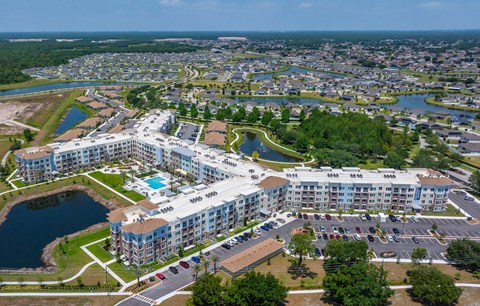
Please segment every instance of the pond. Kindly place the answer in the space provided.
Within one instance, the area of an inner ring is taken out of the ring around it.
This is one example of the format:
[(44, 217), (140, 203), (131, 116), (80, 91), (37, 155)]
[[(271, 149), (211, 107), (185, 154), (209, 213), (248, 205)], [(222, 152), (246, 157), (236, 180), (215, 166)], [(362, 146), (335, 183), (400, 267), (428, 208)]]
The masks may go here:
[(0, 91), (0, 96), (4, 96), (13, 95), (34, 93), (39, 92), (60, 89), (82, 87), (86, 87), (90, 86), (94, 87), (98, 86), (117, 85), (123, 85), (134, 86), (139, 84), (132, 84), (117, 82), (109, 82), (87, 81), (80, 82), (62, 82), (49, 84), (30, 87), (13, 89), (6, 90)]
[(256, 151), (260, 154), (260, 158), (262, 159), (280, 162), (300, 162), (301, 160), (293, 156), (287, 155), (268, 146), (261, 141), (260, 137), (258, 137), (256, 133), (250, 132), (244, 132), (243, 134), (244, 138), (244, 142), (240, 145), (239, 150), (246, 155), (251, 156), (254, 151)]
[(2, 247), (0, 254), (0, 268), (38, 268), (44, 265), (41, 258), (43, 248), (58, 237), (62, 237), (77, 232), (97, 223), (105, 222), (108, 209), (95, 201), (86, 194), (80, 191), (70, 191), (23, 202), (14, 206), (8, 215), (6, 220), (0, 227), (0, 243)]
[(282, 75), (288, 75), (298, 73), (304, 74), (323, 75), (328, 75), (334, 77), (340, 78), (344, 78), (345, 76), (341, 74), (334, 73), (328, 72), (323, 72), (310, 70), (294, 66), (290, 66), (288, 70), (282, 72), (270, 73), (254, 74), (252, 77), (253, 80), (267, 80), (273, 77), (273, 76)]
[(465, 115), (474, 117), (477, 112), (470, 112), (452, 109), (426, 103), (425, 99), (434, 96), (431, 94), (414, 94), (410, 95), (402, 95), (398, 96), (399, 101), (393, 106), (402, 108), (411, 109), (420, 109), (427, 112), (439, 112), (448, 113), (455, 116), (461, 115)]
[(63, 120), (54, 133), (57, 134), (62, 134), (71, 128), (78, 123), (84, 120), (89, 116), (85, 113), (76, 107), (74, 105), (69, 111)]

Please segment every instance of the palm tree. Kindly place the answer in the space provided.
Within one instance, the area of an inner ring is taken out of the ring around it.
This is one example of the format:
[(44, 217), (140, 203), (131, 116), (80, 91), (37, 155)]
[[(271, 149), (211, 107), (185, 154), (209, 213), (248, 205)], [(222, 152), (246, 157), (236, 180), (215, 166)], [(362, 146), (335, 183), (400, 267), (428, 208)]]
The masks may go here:
[(200, 264), (197, 264), (193, 266), (193, 273), (194, 271), (193, 275), (196, 280), (198, 277), (198, 275), (202, 268)]
[(202, 265), (205, 271), (205, 275), (208, 271), (208, 269), (210, 265), (210, 261), (207, 259), (205, 259), (202, 263)]
[(140, 283), (139, 279), (143, 274), (144, 270), (138, 267), (136, 269), (135, 267), (134, 274), (137, 279), (137, 286), (140, 287)]
[(253, 151), (252, 154), (252, 159), (255, 161), (257, 161), (260, 155), (258, 151)]
[(211, 260), (214, 266), (214, 273), (216, 273), (217, 268), (217, 264), (220, 260), (219, 256), (217, 255), (212, 255), (211, 258)]

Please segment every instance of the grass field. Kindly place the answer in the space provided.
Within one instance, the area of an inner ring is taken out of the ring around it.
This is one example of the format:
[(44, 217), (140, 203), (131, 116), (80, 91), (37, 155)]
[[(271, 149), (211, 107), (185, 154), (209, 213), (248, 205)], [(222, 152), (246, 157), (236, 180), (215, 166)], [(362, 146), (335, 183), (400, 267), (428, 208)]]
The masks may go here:
[(134, 201), (139, 201), (144, 199), (146, 197), (134, 191), (128, 191), (122, 188), (124, 182), (122, 175), (118, 174), (106, 174), (98, 171), (88, 174), (92, 177), (100, 181), (105, 184)]
[[(105, 226), (103, 228), (80, 235), (71, 239), (68, 243), (63, 243), (66, 254), (62, 253), (58, 246), (57, 246), (53, 252), (54, 259), (58, 266), (58, 271), (53, 273), (31, 274), (2, 274), (0, 275), (4, 281), (19, 281), (22, 279), (26, 281), (40, 281), (66, 279), (74, 275), (86, 264), (93, 260), (79, 247), (100, 239), (109, 236), (109, 227)], [(82, 276), (83, 280), (88, 276)]]
[(108, 253), (108, 252), (103, 249), (104, 241), (101, 242), (96, 244), (90, 245), (90, 246), (86, 248), (95, 255), (98, 259), (104, 263), (114, 258)]
[(465, 156), (463, 160), (463, 162), (471, 166), (476, 168), (480, 168), (480, 156)]
[(39, 297), (29, 296), (27, 297), (2, 297), (0, 300), (0, 306), (112, 306), (122, 300), (126, 298), (126, 296), (103, 296), (81, 297)]
[(131, 206), (132, 203), (105, 188), (92, 180), (89, 180), (88, 177), (80, 176), (78, 177), (68, 178), (53, 182), (51, 182), (35, 186), (35, 187), (12, 191), (0, 197), (0, 210), (4, 207), (7, 202), (13, 200), (16, 196), (21, 195), (28, 196), (37, 195), (41, 193), (56, 190), (63, 187), (72, 185), (77, 184), (86, 186), (92, 189), (105, 199), (107, 199), (119, 207), (124, 207)]
[[(87, 268), (87, 269), (81, 276), (82, 283), (85, 285), (96, 285), (99, 281), (101, 285), (105, 284), (106, 276), (105, 271), (100, 265), (96, 264), (95, 264), (91, 266)], [(110, 275), (107, 276), (108, 284), (111, 286), (116, 286), (117, 282), (117, 280)], [(73, 280), (73, 281), (66, 283), (66, 285), (78, 285), (77, 280)]]
[(134, 274), (133, 270), (127, 270), (122, 264), (115, 262), (109, 265), (108, 264), (108, 268), (112, 270), (115, 273), (122, 279), (127, 282), (129, 282), (135, 280), (136, 278)]
[(384, 166), (383, 160), (379, 159), (377, 161), (367, 160), (366, 163), (362, 163), (357, 166), (361, 168), (362, 169), (368, 169), (366, 170), (374, 169), (383, 168)]

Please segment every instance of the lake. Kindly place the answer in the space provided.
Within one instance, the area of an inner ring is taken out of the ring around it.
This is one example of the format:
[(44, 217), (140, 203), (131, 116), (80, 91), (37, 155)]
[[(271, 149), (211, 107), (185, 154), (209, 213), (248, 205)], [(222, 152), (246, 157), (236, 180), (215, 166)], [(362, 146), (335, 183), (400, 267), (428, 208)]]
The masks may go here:
[(243, 134), (244, 138), (244, 142), (240, 145), (239, 150), (246, 155), (251, 156), (254, 151), (256, 151), (260, 154), (260, 158), (262, 159), (281, 162), (299, 162), (299, 159), (285, 154), (270, 147), (264, 144), (257, 135), (256, 133), (250, 132), (244, 132)]
[(23, 202), (14, 206), (8, 215), (6, 220), (0, 227), (0, 244), (2, 248), (0, 255), (0, 268), (36, 268), (44, 266), (41, 257), (43, 248), (58, 237), (62, 237), (76, 232), (98, 223), (106, 221), (106, 214), (109, 210), (95, 201), (86, 194), (80, 191), (69, 191), (50, 196), (40, 198)]
[(57, 134), (62, 134), (71, 128), (78, 123), (88, 118), (88, 114), (85, 113), (76, 107), (74, 105), (69, 111), (63, 120), (54, 133)]
[(414, 94), (410, 95), (402, 95), (398, 96), (399, 101), (393, 106), (402, 108), (411, 109), (420, 109), (427, 112), (441, 112), (448, 113), (455, 116), (462, 115), (474, 116), (479, 112), (470, 112), (452, 109), (447, 108), (429, 104), (425, 102), (425, 98), (432, 97), (432, 94)]
[(286, 75), (298, 73), (304, 74), (323, 75), (328, 75), (333, 77), (344, 78), (345, 76), (341, 74), (334, 73), (328, 72), (323, 72), (310, 70), (294, 66), (290, 66), (288, 70), (286, 71), (273, 73), (255, 74), (252, 76), (252, 80), (267, 80), (273, 77), (273, 76), (282, 75)]
[(94, 87), (98, 86), (117, 85), (123, 85), (134, 86), (139, 84), (133, 84), (118, 82), (109, 82), (87, 81), (80, 81), (78, 82), (62, 82), (50, 84), (42, 85), (31, 87), (13, 89), (0, 91), (0, 96), (5, 96), (22, 94), (26, 94), (45, 91), (60, 89), (64, 89), (82, 87), (87, 87), (91, 86)]

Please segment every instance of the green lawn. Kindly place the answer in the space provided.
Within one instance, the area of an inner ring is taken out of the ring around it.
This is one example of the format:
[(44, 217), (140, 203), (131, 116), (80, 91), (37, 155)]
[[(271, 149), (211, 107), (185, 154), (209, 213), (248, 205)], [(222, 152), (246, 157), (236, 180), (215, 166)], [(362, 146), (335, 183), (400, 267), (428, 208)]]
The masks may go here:
[(98, 171), (88, 174), (92, 177), (100, 181), (105, 184), (134, 201), (139, 201), (144, 199), (146, 197), (134, 191), (128, 191), (123, 189), (124, 179), (121, 174), (106, 174)]
[(103, 249), (104, 241), (101, 242), (93, 245), (88, 246), (87, 249), (91, 252), (99, 259), (103, 262), (106, 262), (114, 258), (108, 253), (108, 252)]
[(113, 264), (108, 265), (109, 270), (110, 269), (121, 278), (125, 281), (128, 282), (129, 282), (136, 279), (133, 270), (129, 270), (127, 269), (121, 264), (117, 262), (111, 263)]
[(27, 186), (22, 180), (14, 180), (16, 181), (11, 181), (13, 185), (14, 185), (18, 188), (21, 188)]
[(446, 211), (441, 213), (437, 212), (423, 212), (420, 214), (425, 215), (444, 216), (459, 217), (465, 217), (461, 212), (452, 205), (451, 204), (447, 204), (447, 209)]
[(369, 170), (374, 169), (383, 168), (384, 166), (383, 160), (378, 159), (377, 161), (369, 160), (366, 161), (366, 163), (359, 164), (358, 167), (362, 169), (366, 169)]
[(249, 229), (259, 224), (261, 222), (257, 221), (253, 221), (251, 222), (244, 227), (242, 226), (243, 227), (238, 227), (233, 230), (233, 233), (236, 234), (237, 234), (244, 231)]
[(25, 281), (54, 280), (65, 279), (74, 275), (86, 264), (93, 260), (80, 248), (81, 246), (106, 237), (110, 235), (109, 228), (110, 227), (106, 226), (97, 230), (86, 233), (70, 239), (68, 243), (62, 242), (65, 254), (63, 254), (58, 245), (53, 252), (53, 256), (58, 266), (58, 271), (53, 273), (29, 274), (0, 274), (0, 277), (5, 281), (19, 281), (23, 279)]

